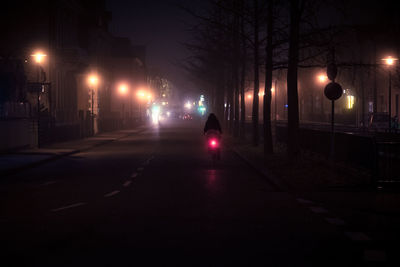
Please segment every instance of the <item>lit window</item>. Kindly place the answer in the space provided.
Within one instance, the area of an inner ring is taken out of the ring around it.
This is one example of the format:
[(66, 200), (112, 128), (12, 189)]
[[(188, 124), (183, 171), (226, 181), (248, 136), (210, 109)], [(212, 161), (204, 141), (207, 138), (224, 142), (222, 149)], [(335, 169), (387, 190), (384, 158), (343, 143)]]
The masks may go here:
[(346, 105), (348, 109), (352, 109), (353, 108), (355, 99), (354, 96), (350, 95), (348, 95), (347, 98), (347, 103)]

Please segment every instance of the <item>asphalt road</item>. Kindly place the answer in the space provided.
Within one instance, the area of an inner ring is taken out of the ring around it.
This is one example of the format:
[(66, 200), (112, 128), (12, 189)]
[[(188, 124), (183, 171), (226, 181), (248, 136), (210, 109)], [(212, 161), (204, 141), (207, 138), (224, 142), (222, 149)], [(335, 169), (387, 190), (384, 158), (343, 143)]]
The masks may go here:
[(0, 188), (0, 232), (2, 247), (0, 260), (3, 266), (359, 266), (364, 265), (363, 251), (334, 225), (326, 222), (323, 209), (313, 211), (300, 200), (277, 188), (245, 163), (224, 144), (221, 161), (214, 166), (206, 152), (199, 122), (178, 122), (151, 127), (143, 132), (25, 171), (1, 181)]

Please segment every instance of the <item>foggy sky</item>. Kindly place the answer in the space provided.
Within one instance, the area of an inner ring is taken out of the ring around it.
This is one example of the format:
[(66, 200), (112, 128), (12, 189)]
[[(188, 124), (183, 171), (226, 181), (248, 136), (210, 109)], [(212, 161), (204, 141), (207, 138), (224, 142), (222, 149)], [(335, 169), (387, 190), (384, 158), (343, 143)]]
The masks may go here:
[(107, 5), (108, 9), (112, 12), (112, 21), (110, 26), (110, 30), (113, 34), (118, 36), (129, 37), (133, 44), (143, 44), (147, 46), (147, 63), (149, 67), (158, 69), (174, 82), (177, 84), (185, 83), (185, 77), (182, 76), (182, 72), (176, 64), (176, 63), (190, 56), (180, 43), (190, 40), (190, 34), (186, 31), (193, 18), (176, 6), (176, 1), (160, 0), (132, 1), (115, 1), (108, 0)]

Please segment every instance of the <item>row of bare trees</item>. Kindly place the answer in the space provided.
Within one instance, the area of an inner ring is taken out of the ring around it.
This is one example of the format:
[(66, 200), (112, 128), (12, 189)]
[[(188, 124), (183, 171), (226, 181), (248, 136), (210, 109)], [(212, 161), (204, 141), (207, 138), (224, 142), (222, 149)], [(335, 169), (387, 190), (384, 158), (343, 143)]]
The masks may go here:
[[(185, 68), (192, 77), (207, 90), (206, 94), (212, 100), (211, 109), (220, 118), (224, 118), (225, 128), (236, 137), (244, 138), (246, 133), (245, 128), (246, 119), (245, 92), (247, 88), (253, 88), (252, 107), (252, 125), (251, 138), (253, 146), (258, 146), (260, 142), (259, 115), (259, 104), (260, 80), (264, 81), (263, 108), (263, 139), (265, 155), (274, 153), (271, 117), (272, 84), (279, 74), (286, 75), (288, 113), (288, 135), (287, 152), (289, 156), (295, 158), (300, 150), (298, 137), (299, 121), (298, 88), (298, 68), (324, 67), (326, 63), (326, 57), (333, 48), (341, 45), (335, 42), (336, 36), (348, 28), (344, 23), (339, 23), (334, 26), (324, 21), (323, 12), (334, 10), (336, 15), (340, 16), (339, 7), (343, 7), (343, 1), (292, 0), (288, 1), (278, 0), (209, 0), (207, 12), (199, 13), (189, 9), (185, 9), (198, 19), (198, 23), (192, 29), (193, 41), (185, 45), (193, 55), (185, 64)], [(259, 76), (264, 73), (264, 77)]]

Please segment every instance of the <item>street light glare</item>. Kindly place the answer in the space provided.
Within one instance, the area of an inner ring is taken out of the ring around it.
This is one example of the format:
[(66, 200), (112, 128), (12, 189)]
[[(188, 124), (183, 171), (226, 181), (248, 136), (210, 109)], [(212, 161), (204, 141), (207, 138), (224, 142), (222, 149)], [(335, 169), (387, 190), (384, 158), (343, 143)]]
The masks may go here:
[(37, 62), (35, 63), (41, 63), (47, 55), (42, 53), (43, 52), (36, 52), (37, 53), (30, 55), (33, 57), (35, 58), (33, 59)]
[(250, 94), (248, 94), (247, 98), (250, 99), (252, 98), (252, 95)]
[(123, 84), (119, 86), (119, 92), (123, 95), (125, 95), (128, 91), (128, 87), (124, 84)]
[(90, 85), (97, 85), (98, 81), (98, 77), (95, 75), (90, 75), (88, 79)]
[(398, 58), (392, 58), (394, 57), (390, 56), (386, 58), (381, 59), (385, 61), (386, 65), (389, 65), (390, 66), (394, 64), (397, 59)]
[(319, 76), (317, 77), (319, 82), (323, 83), (327, 81), (326, 80), (329, 78), (325, 75), (323, 74), (319, 74), (321, 75), (317, 75)]

